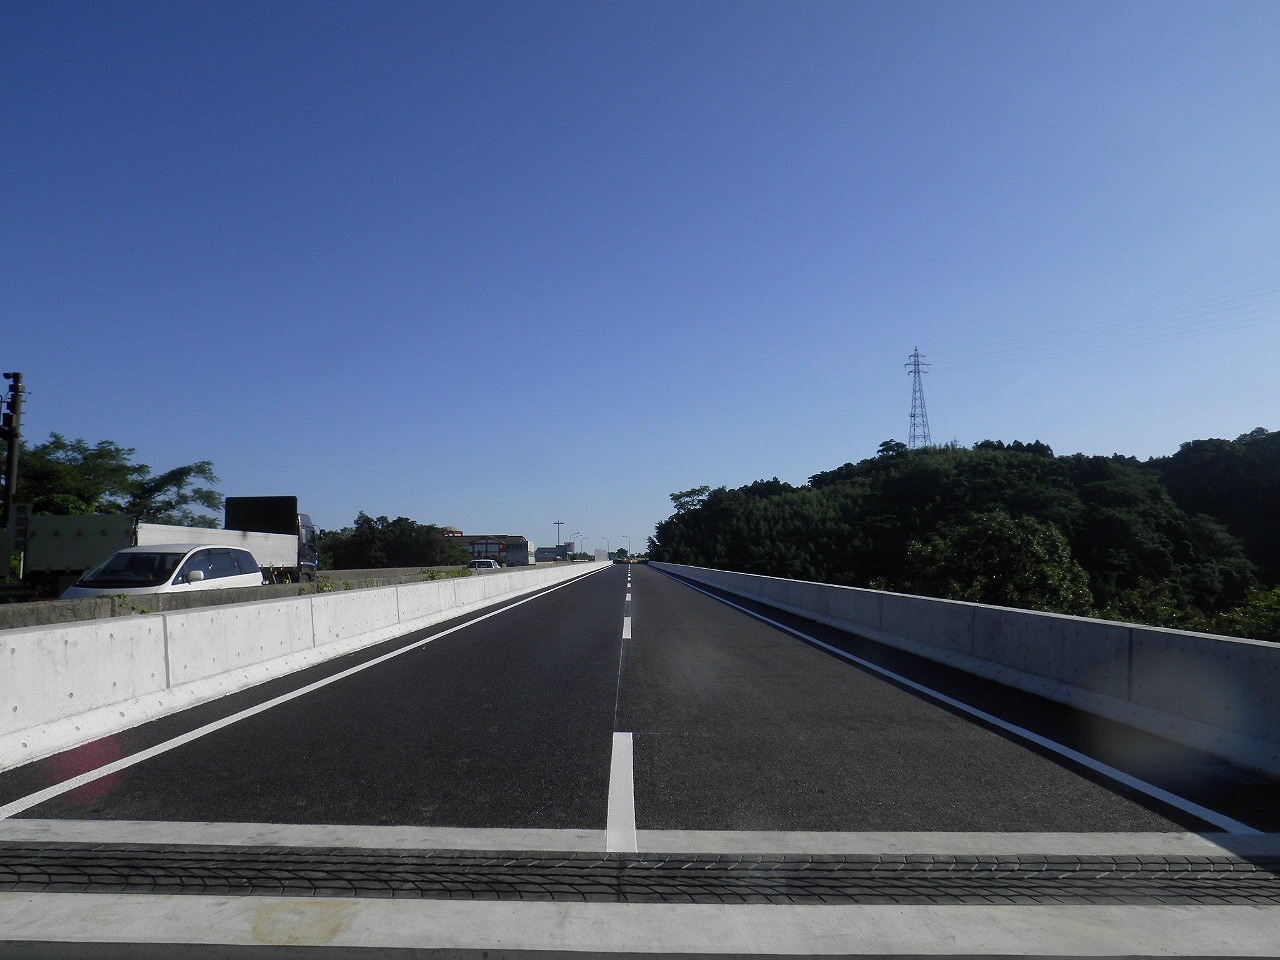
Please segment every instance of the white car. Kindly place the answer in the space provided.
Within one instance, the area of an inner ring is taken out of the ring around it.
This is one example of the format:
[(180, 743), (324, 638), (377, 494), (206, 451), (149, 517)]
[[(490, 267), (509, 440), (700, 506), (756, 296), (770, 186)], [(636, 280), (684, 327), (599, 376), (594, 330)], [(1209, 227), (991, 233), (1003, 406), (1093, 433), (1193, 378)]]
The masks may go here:
[(497, 561), (490, 559), (478, 559), (471, 561), (468, 565), (468, 569), (473, 570), (477, 570), (500, 569), (500, 565)]
[(133, 547), (120, 550), (105, 561), (87, 572), (62, 594), (62, 599), (78, 599), (121, 594), (138, 595), (263, 585), (264, 578), (261, 568), (248, 550), (208, 544), (168, 544)]

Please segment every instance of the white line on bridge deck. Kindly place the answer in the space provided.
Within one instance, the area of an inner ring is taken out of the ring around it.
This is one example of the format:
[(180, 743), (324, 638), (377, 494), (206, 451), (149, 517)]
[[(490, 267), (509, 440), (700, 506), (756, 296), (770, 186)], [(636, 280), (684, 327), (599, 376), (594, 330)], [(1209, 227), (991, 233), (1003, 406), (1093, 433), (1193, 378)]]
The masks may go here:
[(635, 812), (633, 758), (633, 734), (628, 732), (614, 732), (609, 782), (608, 811), (606, 829), (606, 852), (638, 852), (638, 847)]

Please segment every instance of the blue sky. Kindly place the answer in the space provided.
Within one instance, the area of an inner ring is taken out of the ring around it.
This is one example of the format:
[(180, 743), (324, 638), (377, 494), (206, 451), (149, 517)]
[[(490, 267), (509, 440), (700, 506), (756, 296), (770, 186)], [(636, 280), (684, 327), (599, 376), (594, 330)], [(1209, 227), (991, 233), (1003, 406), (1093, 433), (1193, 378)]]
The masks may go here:
[(1280, 427), (1280, 57), (1280, 3), (373, 2), (21, 3), (0, 2), (0, 81), (2, 85), (0, 365), (27, 377), (26, 436), (117, 440), (157, 470), (210, 458), (226, 495), (297, 493), (324, 528), (348, 526), (359, 511), (555, 543), (557, 520), (592, 546), (642, 546), (678, 490), (776, 477), (795, 483), (908, 437), (911, 384), (904, 365), (917, 345), (931, 365), (924, 386), (934, 441), (1043, 440), (1060, 453), (1168, 455), (1184, 440)]

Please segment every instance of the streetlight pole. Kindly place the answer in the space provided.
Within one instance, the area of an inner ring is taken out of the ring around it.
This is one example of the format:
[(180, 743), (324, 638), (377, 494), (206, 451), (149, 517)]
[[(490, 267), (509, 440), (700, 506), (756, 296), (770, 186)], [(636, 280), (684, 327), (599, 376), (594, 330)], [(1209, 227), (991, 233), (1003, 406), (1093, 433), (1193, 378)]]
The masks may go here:
[(561, 521), (555, 521), (554, 525), (557, 531), (557, 539), (556, 543), (557, 547), (561, 545), (561, 528), (565, 523)]
[(607, 559), (610, 552), (611, 554), (611, 548), (609, 538), (605, 537), (602, 537), (606, 544), (606, 551)]
[(631, 537), (624, 535), (623, 539), (627, 540), (627, 548), (628, 558), (630, 558), (632, 552), (631, 547)]

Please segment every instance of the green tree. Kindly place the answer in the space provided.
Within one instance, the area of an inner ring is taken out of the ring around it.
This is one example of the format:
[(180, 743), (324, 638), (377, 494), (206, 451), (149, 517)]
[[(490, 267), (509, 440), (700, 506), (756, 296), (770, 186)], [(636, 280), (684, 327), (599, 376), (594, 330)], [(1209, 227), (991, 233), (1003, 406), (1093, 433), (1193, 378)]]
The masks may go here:
[(402, 517), (392, 520), (384, 516), (373, 518), (362, 512), (358, 514), (354, 526), (335, 531), (323, 531), (319, 539), (323, 567), (330, 569), (367, 569), (458, 565), (467, 562), (468, 556), (465, 550), (439, 527), (424, 524)]
[(1267, 641), (1275, 643), (1280, 642), (1280, 586), (1266, 590), (1258, 590), (1243, 604), (1232, 610), (1205, 627), (1209, 631), (1227, 635)]
[(91, 445), (82, 439), (70, 440), (54, 432), (46, 442), (33, 446), (23, 445), (19, 483), (19, 498), (32, 504), (34, 513), (65, 515), (95, 513), (126, 513), (147, 522), (209, 527), (219, 526), (219, 518), (198, 511), (220, 511), (224, 500), (214, 487), (219, 481), (209, 460), (177, 467), (155, 475), (149, 466), (132, 460), (137, 451), (106, 440)]
[(711, 491), (710, 487), (705, 485), (673, 493), (669, 495), (677, 514), (688, 512), (696, 509), (702, 505)]
[(1280, 464), (1280, 433), (1258, 428), (1231, 441), (1220, 439), (1197, 440), (1182, 444), (1177, 453), (1150, 463), (1178, 505), (1190, 515), (1205, 514), (1222, 523), (1231, 534), (1242, 541), (1251, 559), (1257, 564), (1262, 582), (1272, 585), (1280, 584)]
[(1057, 528), (1030, 517), (1013, 517), (1001, 511), (974, 515), (926, 542), (912, 544), (908, 551), (912, 566), (911, 585), (916, 593), (1002, 606), (1085, 615), (1091, 612), (1091, 596), (1086, 573), (1072, 557), (1067, 540)]

